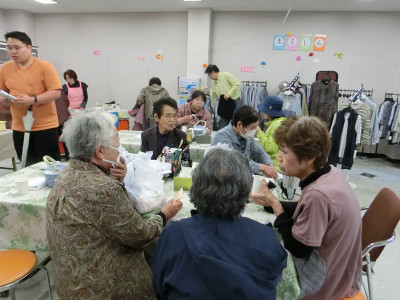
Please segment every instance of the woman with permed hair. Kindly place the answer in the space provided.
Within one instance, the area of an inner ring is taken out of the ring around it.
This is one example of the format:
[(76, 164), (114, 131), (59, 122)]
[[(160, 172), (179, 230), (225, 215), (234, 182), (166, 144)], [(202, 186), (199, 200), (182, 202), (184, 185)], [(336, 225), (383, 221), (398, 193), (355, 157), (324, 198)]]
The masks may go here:
[(326, 162), (331, 148), (331, 141), (329, 133), (324, 122), (316, 117), (300, 116), (292, 116), (284, 122), (275, 132), (275, 139), (280, 148), (277, 158), (281, 170), (285, 176), (294, 176), (300, 179), (301, 196), (298, 202), (279, 202), (264, 182), (259, 193), (250, 195), (253, 201), (264, 206), (271, 206), (276, 216), (274, 226), (282, 236), (285, 248), (293, 255), (298, 275), (301, 292), (299, 299), (316, 300), (334, 300), (352, 297), (357, 294), (361, 294), (358, 284), (358, 280), (361, 274), (361, 216), (359, 203), (353, 191), (348, 182), (340, 171)]
[(203, 161), (194, 170), (192, 176), (193, 184), (190, 191), (190, 200), (198, 210), (192, 217), (173, 222), (168, 225), (159, 240), (152, 258), (152, 269), (154, 283), (161, 299), (235, 299), (240, 300), (253, 299), (276, 299), (276, 287), (281, 277), (282, 271), (286, 266), (287, 254), (275, 236), (274, 230), (269, 226), (262, 224), (241, 215), (247, 203), (252, 185), (252, 176), (247, 158), (238, 151), (219, 147), (209, 151), (204, 157)]

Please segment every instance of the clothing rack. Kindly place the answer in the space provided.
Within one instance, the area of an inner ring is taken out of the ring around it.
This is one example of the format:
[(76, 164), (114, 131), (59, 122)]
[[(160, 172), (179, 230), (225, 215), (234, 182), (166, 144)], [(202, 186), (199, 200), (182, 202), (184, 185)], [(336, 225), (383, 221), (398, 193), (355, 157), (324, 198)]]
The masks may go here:
[(248, 86), (253, 85), (253, 86), (256, 85), (260, 84), (264, 87), (268, 86), (267, 85), (267, 81), (242, 81), (242, 85)]
[(397, 100), (400, 95), (400, 93), (391, 93), (385, 92), (385, 99), (391, 97), (393, 98), (393, 96), (397, 96)]
[[(350, 97), (359, 90), (343, 89), (339, 89), (339, 97)], [(363, 89), (362, 93), (368, 97), (372, 97), (373, 93), (374, 90), (367, 90)]]

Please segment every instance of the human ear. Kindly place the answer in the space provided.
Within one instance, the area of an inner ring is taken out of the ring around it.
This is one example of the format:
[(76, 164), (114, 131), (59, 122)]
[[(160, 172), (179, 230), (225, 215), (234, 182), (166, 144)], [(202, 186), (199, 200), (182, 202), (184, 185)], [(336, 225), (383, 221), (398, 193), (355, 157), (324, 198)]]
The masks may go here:
[(100, 160), (104, 158), (104, 155), (103, 148), (100, 146), (96, 148), (95, 151), (95, 156), (100, 159)]

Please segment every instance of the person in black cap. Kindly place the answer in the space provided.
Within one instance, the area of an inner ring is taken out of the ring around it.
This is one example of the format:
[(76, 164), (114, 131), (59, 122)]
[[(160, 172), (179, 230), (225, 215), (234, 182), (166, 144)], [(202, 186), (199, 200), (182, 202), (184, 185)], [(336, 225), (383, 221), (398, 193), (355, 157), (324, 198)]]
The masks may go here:
[(257, 107), (259, 111), (263, 112), (264, 118), (268, 121), (264, 124), (268, 127), (264, 133), (259, 126), (257, 127), (256, 136), (259, 140), (262, 147), (267, 153), (272, 160), (276, 171), (280, 173), (281, 172), (277, 158), (279, 151), (279, 147), (275, 140), (274, 136), (275, 130), (281, 126), (281, 125), (286, 119), (284, 116), (284, 112), (282, 111), (283, 101), (280, 97), (276, 96), (267, 96), (263, 103), (259, 104)]

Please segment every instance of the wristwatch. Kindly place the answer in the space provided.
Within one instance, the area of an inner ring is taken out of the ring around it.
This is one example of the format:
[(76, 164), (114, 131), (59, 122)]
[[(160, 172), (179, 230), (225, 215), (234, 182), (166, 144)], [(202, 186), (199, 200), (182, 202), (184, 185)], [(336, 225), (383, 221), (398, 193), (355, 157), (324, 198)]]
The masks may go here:
[(34, 103), (37, 103), (38, 102), (37, 97), (34, 93), (33, 98), (34, 96)]

